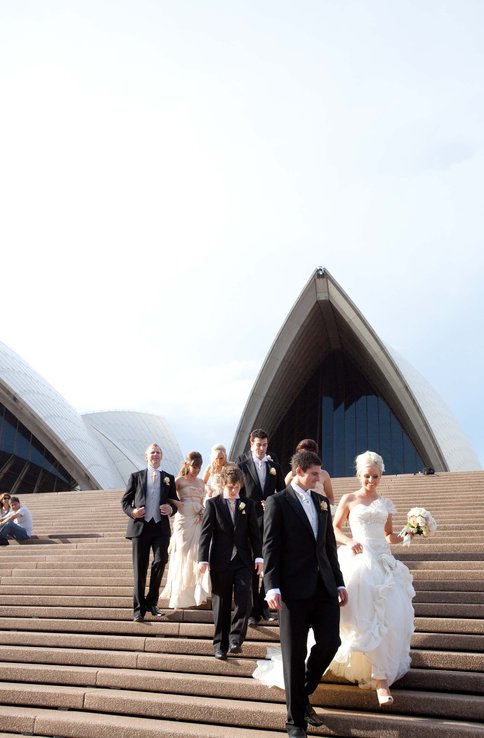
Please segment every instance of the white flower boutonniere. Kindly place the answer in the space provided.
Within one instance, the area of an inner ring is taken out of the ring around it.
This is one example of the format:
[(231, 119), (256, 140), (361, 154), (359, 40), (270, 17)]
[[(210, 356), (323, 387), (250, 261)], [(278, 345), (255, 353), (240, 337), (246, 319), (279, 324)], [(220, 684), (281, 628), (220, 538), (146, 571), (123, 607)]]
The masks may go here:
[(327, 512), (328, 511), (328, 507), (327, 503), (324, 500), (319, 503), (319, 504), (321, 511)]
[(240, 502), (239, 506), (238, 507), (239, 512), (240, 512), (245, 515), (246, 514), (245, 511), (246, 504), (244, 502)]
[(163, 481), (165, 485), (169, 485), (170, 484), (170, 480), (168, 476), (165, 476)]
[(272, 461), (272, 457), (270, 455), (266, 455), (266, 461)]
[(277, 472), (275, 468), (276, 467), (270, 467), (269, 473), (273, 476), (276, 476)]

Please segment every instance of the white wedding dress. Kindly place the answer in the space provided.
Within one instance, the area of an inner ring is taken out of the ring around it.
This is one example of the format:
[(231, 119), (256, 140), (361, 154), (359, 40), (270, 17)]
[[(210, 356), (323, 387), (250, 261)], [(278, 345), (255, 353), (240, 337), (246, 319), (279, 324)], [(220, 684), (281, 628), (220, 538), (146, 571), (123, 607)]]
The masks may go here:
[[(410, 573), (406, 566), (395, 559), (385, 538), (384, 527), (388, 515), (396, 512), (393, 502), (380, 496), (368, 506), (358, 504), (352, 508), (349, 518), (353, 539), (363, 545), (363, 553), (354, 555), (349, 545), (338, 548), (338, 556), (349, 597), (348, 604), (341, 609), (340, 635), (342, 643), (328, 670), (364, 688), (375, 688), (374, 679), (387, 679), (390, 685), (404, 675), (410, 667), (410, 642), (414, 627), (414, 612), (411, 601), (415, 594)], [(280, 648), (270, 647), (267, 653), (267, 659), (259, 661), (253, 676), (266, 685), (284, 688)], [(313, 637), (311, 632), (307, 645), (309, 650)]]

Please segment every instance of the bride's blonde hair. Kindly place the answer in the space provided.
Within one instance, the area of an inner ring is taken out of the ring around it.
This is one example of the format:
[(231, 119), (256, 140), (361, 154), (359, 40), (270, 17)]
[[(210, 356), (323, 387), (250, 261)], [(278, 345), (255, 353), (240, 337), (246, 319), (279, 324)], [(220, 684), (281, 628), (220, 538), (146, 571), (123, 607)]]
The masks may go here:
[(382, 475), (385, 470), (385, 468), (383, 459), (378, 453), (368, 450), (363, 453), (358, 455), (355, 460), (356, 476), (358, 477), (364, 468), (370, 466), (374, 466), (378, 468)]

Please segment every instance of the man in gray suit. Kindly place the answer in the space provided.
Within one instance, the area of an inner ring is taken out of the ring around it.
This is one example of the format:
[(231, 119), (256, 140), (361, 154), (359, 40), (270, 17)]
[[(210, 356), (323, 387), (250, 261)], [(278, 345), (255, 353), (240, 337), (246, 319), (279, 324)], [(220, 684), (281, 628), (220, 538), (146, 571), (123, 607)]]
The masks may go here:
[[(152, 443), (146, 450), (147, 468), (131, 474), (122, 501), (122, 509), (129, 518), (126, 537), (132, 540), (133, 571), (134, 575), (133, 614), (134, 621), (142, 622), (148, 610), (155, 618), (164, 615), (157, 607), (161, 582), (168, 557), (168, 549), (171, 532), (169, 517), (178, 510), (171, 500), (178, 500), (174, 476), (161, 469), (162, 450), (159, 445)], [(153, 554), (148, 594), (144, 595), (150, 554), (150, 549)]]

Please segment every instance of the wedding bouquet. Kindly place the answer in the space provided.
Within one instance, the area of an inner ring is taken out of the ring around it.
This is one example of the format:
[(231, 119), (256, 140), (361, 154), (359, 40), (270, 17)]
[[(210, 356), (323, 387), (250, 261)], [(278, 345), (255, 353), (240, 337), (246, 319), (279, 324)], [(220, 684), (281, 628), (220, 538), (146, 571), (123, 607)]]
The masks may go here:
[(422, 507), (415, 507), (410, 509), (407, 515), (407, 522), (400, 533), (403, 538), (403, 545), (408, 546), (410, 545), (413, 535), (422, 535), (426, 538), (436, 531), (437, 527), (437, 523), (429, 511)]

